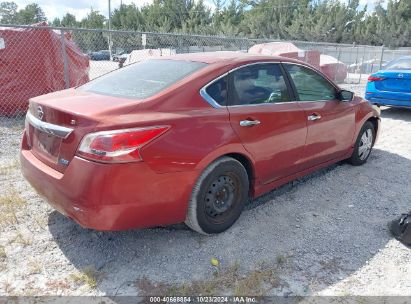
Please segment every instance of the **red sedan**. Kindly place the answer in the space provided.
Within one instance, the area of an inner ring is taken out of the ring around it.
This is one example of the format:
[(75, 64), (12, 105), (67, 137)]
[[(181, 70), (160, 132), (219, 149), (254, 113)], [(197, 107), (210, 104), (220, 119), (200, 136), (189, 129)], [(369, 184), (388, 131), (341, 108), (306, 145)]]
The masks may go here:
[(206, 234), (222, 232), (230, 227), (239, 217), (247, 201), (290, 181), (339, 161), (347, 159), (355, 166), (366, 162), (377, 136), (380, 121), (379, 114), (368, 102), (340, 88), (313, 67), (292, 59), (227, 52), (215, 53), (185, 54), (144, 61), (108, 74), (80, 87), (33, 98), (26, 118), (26, 128), (22, 139), (21, 158), (23, 174), (33, 187), (59, 211), (85, 227), (101, 230), (116, 230), (157, 226), (183, 222), (196, 231)]

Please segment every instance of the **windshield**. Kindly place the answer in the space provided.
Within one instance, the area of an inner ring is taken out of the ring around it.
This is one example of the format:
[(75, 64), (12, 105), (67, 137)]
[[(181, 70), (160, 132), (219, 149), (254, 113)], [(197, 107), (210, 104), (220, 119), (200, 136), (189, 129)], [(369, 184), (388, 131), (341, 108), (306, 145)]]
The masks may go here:
[(130, 98), (142, 99), (150, 97), (158, 93), (201, 68), (208, 65), (204, 63), (178, 60), (149, 60), (137, 63), (107, 74), (79, 87), (80, 90), (106, 95)]
[(385, 66), (385, 70), (411, 70), (411, 58), (402, 58), (392, 61)]

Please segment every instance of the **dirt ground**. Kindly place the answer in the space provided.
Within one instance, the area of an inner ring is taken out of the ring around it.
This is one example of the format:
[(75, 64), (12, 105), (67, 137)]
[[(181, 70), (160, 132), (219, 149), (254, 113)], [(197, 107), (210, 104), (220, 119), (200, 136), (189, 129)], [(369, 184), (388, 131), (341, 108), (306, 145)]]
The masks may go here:
[[(399, 109), (384, 109), (380, 138), (366, 165), (357, 167), (341, 163), (284, 186), (251, 202), (237, 223), (225, 233), (213, 236), (202, 236), (187, 229), (184, 225), (122, 232), (100, 232), (84, 229), (55, 211), (31, 189), (19, 172), (18, 152), (22, 121), (0, 120), (0, 295), (168, 295), (201, 294), (294, 295), (411, 295), (411, 250), (393, 239), (388, 232), (387, 223), (396, 216), (411, 209), (411, 110)], [(219, 266), (210, 265), (210, 258), (219, 260)]]

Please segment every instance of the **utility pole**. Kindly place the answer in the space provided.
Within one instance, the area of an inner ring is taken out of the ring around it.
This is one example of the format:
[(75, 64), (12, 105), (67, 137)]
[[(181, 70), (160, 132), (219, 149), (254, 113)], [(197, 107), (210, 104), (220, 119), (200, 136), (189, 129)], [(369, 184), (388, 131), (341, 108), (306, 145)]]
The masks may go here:
[(114, 59), (113, 58), (112, 53), (112, 48), (111, 31), (110, 33), (111, 27), (111, 0), (108, 0), (108, 27), (109, 31), (108, 36), (108, 44), (110, 56), (110, 60)]
[(111, 0), (108, 0), (108, 23), (109, 21), (108, 25), (108, 29), (111, 30)]

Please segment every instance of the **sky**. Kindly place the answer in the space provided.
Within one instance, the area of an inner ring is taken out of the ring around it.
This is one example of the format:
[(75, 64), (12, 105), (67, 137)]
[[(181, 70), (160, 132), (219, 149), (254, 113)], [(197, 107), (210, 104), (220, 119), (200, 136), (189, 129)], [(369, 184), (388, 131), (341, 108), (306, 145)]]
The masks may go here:
[[(57, 17), (62, 18), (67, 12), (75, 15), (77, 20), (80, 20), (86, 16), (89, 12), (91, 7), (95, 10), (100, 11), (103, 15), (108, 16), (108, 0), (30, 0), (14, 0), (21, 9), (28, 4), (34, 2), (40, 5), (45, 12), (46, 16), (50, 21)], [(140, 7), (153, 1), (151, 0), (122, 0), (124, 4), (134, 3)], [(368, 5), (368, 9), (371, 11), (376, 0), (360, 0), (361, 5)], [(112, 10), (120, 5), (121, 0), (115, 0), (111, 0), (111, 4)], [(205, 0), (205, 4), (212, 8), (214, 7), (212, 0)], [(348, 0), (339, 0), (343, 2), (348, 2)]]

